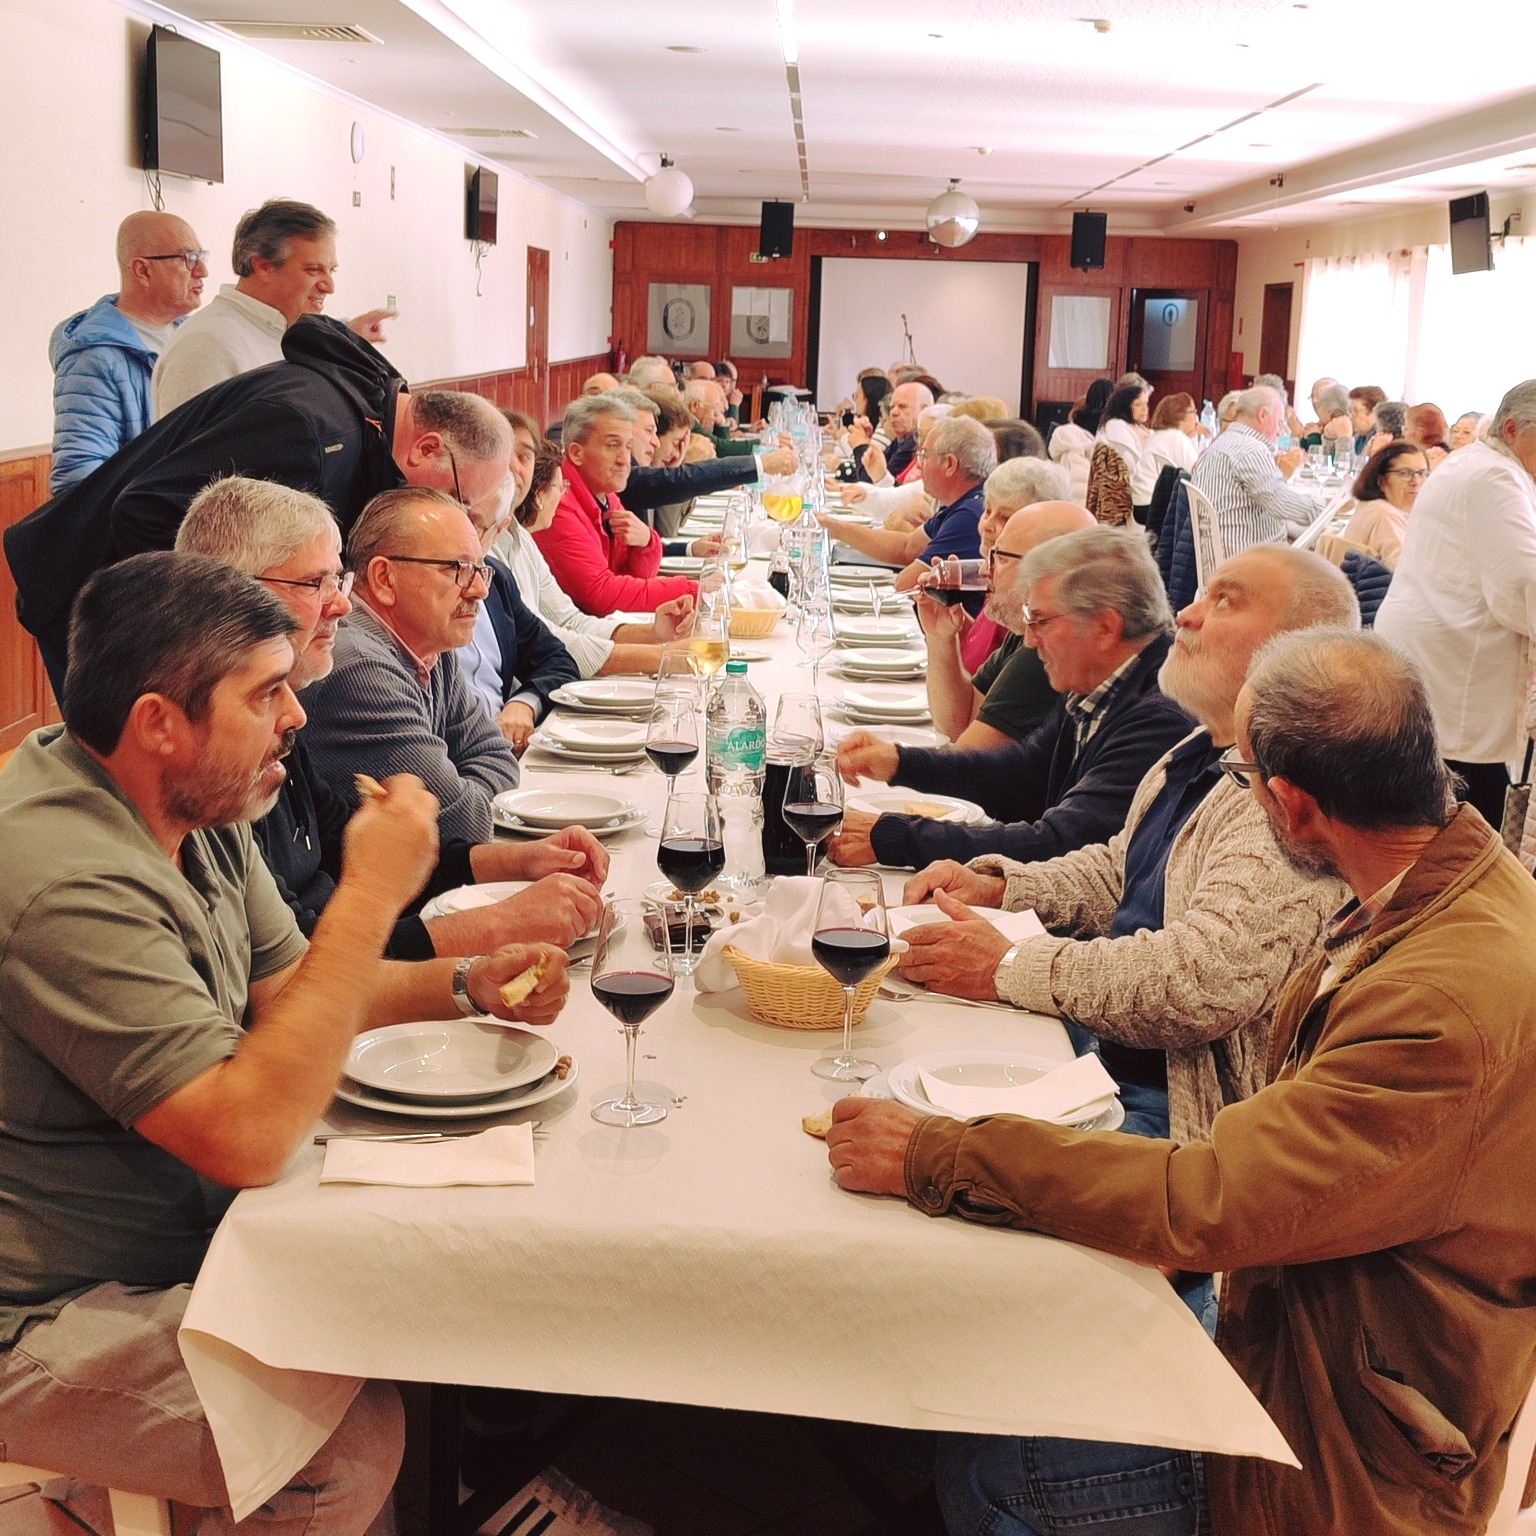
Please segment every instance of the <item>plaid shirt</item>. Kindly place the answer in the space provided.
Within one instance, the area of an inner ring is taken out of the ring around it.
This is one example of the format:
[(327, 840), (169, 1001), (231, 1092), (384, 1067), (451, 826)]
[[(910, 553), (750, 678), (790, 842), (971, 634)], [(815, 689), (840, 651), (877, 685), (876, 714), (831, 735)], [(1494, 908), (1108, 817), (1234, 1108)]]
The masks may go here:
[(1334, 916), (1324, 934), (1323, 945), (1328, 962), (1320, 976), (1317, 995), (1321, 995), (1352, 962), (1376, 921), (1392, 899), (1408, 871), (1406, 869), (1363, 901), (1353, 897)]
[(1075, 755), (1081, 752), (1103, 721), (1106, 704), (1120, 686), (1131, 667), (1140, 659), (1141, 651), (1128, 658), (1089, 693), (1082, 695), (1069, 695), (1063, 706), (1073, 723), (1075, 734)]

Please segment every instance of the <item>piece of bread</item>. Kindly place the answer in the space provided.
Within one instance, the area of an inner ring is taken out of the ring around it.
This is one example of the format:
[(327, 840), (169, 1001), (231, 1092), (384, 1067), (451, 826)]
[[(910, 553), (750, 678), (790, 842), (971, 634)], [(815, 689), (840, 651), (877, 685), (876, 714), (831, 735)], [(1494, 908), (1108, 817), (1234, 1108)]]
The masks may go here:
[(536, 962), (501, 986), (499, 993), (503, 1005), (509, 1009), (517, 1007), (539, 986), (546, 968), (546, 957), (541, 956)]
[(950, 814), (951, 807), (941, 803), (920, 800), (907, 803), (904, 809), (904, 813), (909, 815), (934, 819), (941, 819)]
[(833, 1119), (832, 1105), (815, 1114), (802, 1117), (802, 1128), (805, 1133), (815, 1138), (825, 1140), (830, 1129)]
[(388, 792), (380, 783), (367, 774), (357, 772), (353, 777), (360, 800), (381, 800), (388, 797)]

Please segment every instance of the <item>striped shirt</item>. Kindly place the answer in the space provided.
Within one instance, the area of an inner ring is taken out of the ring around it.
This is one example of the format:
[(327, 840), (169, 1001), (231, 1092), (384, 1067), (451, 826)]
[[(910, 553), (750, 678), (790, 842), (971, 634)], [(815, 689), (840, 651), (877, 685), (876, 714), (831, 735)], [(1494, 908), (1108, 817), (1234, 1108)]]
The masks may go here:
[(1275, 463), (1272, 447), (1256, 430), (1242, 423), (1235, 423), (1209, 445), (1196, 464), (1192, 476), (1193, 485), (1207, 496), (1214, 506), (1225, 555), (1229, 557), (1256, 544), (1287, 542), (1315, 519), (1318, 509), (1310, 497), (1288, 486)]

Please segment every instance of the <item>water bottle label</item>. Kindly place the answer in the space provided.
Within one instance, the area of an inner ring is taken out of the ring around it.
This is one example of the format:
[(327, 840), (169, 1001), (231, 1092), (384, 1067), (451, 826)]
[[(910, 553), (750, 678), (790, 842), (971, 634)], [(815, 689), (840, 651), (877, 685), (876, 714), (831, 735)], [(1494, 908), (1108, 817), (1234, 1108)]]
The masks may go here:
[(766, 759), (766, 730), (759, 724), (731, 728), (718, 739), (717, 760), (726, 771), (738, 768), (754, 773), (762, 773)]

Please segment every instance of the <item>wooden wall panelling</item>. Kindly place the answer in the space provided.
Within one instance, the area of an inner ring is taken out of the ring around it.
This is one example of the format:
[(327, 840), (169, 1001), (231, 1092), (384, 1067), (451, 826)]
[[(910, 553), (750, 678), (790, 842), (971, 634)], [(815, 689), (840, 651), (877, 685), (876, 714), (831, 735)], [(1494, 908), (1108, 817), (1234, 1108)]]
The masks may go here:
[[(0, 558), (0, 752), (14, 748), (30, 731), (59, 718), (34, 640), (21, 626), (15, 614), (16, 592), (8, 564)], [(7, 529), (47, 499), (51, 457), (47, 450), (27, 449), (0, 456), (0, 530)]]

